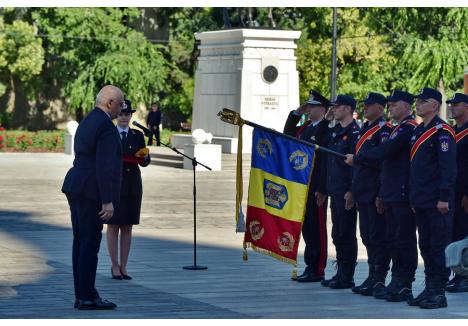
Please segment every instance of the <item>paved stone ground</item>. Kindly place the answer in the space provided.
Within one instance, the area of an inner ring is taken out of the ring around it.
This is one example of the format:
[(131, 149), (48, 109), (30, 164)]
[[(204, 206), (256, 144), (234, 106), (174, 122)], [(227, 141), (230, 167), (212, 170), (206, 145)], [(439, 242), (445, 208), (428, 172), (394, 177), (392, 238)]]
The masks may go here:
[[(396, 318), (467, 318), (468, 294), (448, 294), (449, 308), (430, 311), (409, 307), (404, 303), (389, 303), (352, 294), (349, 290), (331, 290), (316, 284), (300, 284), (289, 280), (291, 266), (249, 251), (249, 262), (242, 262), (242, 235), (235, 234), (233, 220), (235, 179), (233, 157), (225, 157), (226, 170), (219, 172), (197, 172), (198, 202), (198, 263), (210, 267), (204, 271), (188, 271), (181, 268), (192, 263), (192, 172), (171, 167), (153, 165), (143, 169), (144, 193), (141, 224), (134, 229), (134, 239), (129, 264), (129, 273), (135, 278), (131, 281), (111, 280), (105, 240), (102, 243), (97, 278), (97, 287), (102, 297), (116, 302), (119, 308), (114, 311), (78, 311), (72, 308), (74, 298), (71, 269), (71, 246), (72, 236), (68, 205), (60, 189), (63, 178), (72, 161), (70, 157), (62, 154), (0, 154), (0, 318)], [(361, 244), (355, 281), (360, 282), (366, 277), (365, 255)], [(417, 293), (424, 287), (421, 265), (414, 286)], [(331, 262), (335, 254), (331, 243), (329, 247), (330, 260), (327, 269), (328, 276), (334, 272)], [(169, 154), (163, 149), (157, 148), (158, 153)], [(243, 170), (247, 179), (248, 163)], [(301, 255), (299, 273), (303, 268)]]

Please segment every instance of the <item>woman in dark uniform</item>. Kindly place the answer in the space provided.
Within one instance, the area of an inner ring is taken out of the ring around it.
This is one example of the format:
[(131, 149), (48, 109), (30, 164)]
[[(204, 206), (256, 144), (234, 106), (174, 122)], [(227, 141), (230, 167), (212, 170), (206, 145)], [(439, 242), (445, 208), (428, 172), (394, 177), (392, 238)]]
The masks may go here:
[[(129, 128), (129, 123), (132, 117), (132, 113), (136, 111), (131, 108), (131, 102), (125, 99), (125, 104), (120, 114), (117, 119), (117, 128), (121, 138), (123, 154), (123, 162), (120, 204), (116, 209), (113, 216), (107, 223), (107, 244), (110, 258), (112, 263), (111, 274), (114, 279), (131, 279), (127, 272), (127, 263), (130, 250), (132, 229), (132, 225), (139, 224), (142, 194), (142, 181), (139, 166), (146, 167), (150, 162), (150, 158), (145, 146), (144, 134), (137, 130)], [(120, 263), (119, 265), (118, 244), (118, 240), (120, 230)]]

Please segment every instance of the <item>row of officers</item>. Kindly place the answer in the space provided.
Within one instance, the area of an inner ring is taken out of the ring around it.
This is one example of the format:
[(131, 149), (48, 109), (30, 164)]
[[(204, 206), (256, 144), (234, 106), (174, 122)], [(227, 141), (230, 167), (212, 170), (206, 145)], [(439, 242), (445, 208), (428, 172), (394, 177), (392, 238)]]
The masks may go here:
[[(416, 95), (395, 89), (389, 97), (371, 91), (363, 101), (365, 122), (360, 127), (353, 118), (357, 102), (352, 96), (340, 95), (332, 102), (313, 90), (307, 102), (290, 113), (284, 127), (285, 133), (346, 155), (346, 159), (317, 151), (310, 184), (302, 235), (306, 244), (304, 256), (307, 269), (297, 278), (297, 282), (320, 282), (324, 286), (334, 289), (351, 288), (354, 293), (394, 302), (405, 301), (410, 305), (428, 309), (447, 307), (445, 292), (468, 292), (468, 278), (456, 275), (450, 279), (450, 269), (446, 268), (444, 251), (447, 245), (468, 236), (468, 95), (457, 93), (447, 103), (456, 126), (452, 127), (438, 116), (443, 96), (436, 89), (424, 88)], [(356, 234), (358, 211), (360, 236), (367, 252), (368, 276), (362, 284), (355, 286), (354, 277), (358, 248)], [(326, 220), (329, 199), (332, 222), (332, 238), (336, 251), (336, 274), (327, 280), (324, 273), (327, 259), (327, 241)], [(418, 263), (417, 240), (424, 263), (425, 289), (418, 295), (413, 297), (412, 288)], [(395, 125), (384, 120), (385, 107)], [(413, 115), (413, 104), (422, 122), (418, 124)], [(303, 114), (309, 118), (303, 125), (297, 126)], [(391, 265), (391, 279), (385, 282)]]

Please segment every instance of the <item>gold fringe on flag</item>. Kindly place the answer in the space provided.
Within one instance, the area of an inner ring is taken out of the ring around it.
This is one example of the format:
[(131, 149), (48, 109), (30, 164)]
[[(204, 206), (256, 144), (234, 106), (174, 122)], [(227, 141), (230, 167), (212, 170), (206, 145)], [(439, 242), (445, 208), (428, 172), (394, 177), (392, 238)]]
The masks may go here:
[(278, 260), (292, 265), (296, 265), (297, 263), (297, 261), (279, 255), (266, 249), (258, 247), (249, 242), (245, 243), (244, 244), (245, 247), (250, 248), (259, 253), (260, 253), (271, 256), (272, 257)]

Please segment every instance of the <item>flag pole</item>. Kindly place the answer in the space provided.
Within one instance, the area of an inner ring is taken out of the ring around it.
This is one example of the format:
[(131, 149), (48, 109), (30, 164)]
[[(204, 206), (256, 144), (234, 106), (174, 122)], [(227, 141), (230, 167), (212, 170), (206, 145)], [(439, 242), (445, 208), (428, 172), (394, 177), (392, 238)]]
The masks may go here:
[(222, 108), (224, 109), (217, 114), (223, 122), (232, 124), (237, 125), (240, 127), (244, 124), (248, 125), (252, 127), (261, 129), (265, 131), (270, 132), (276, 135), (281, 136), (308, 146), (313, 146), (317, 150), (321, 151), (344, 158), (346, 158), (346, 155), (337, 152), (327, 148), (302, 140), (275, 130), (255, 123), (241, 118), (239, 113), (233, 110), (226, 108)]

